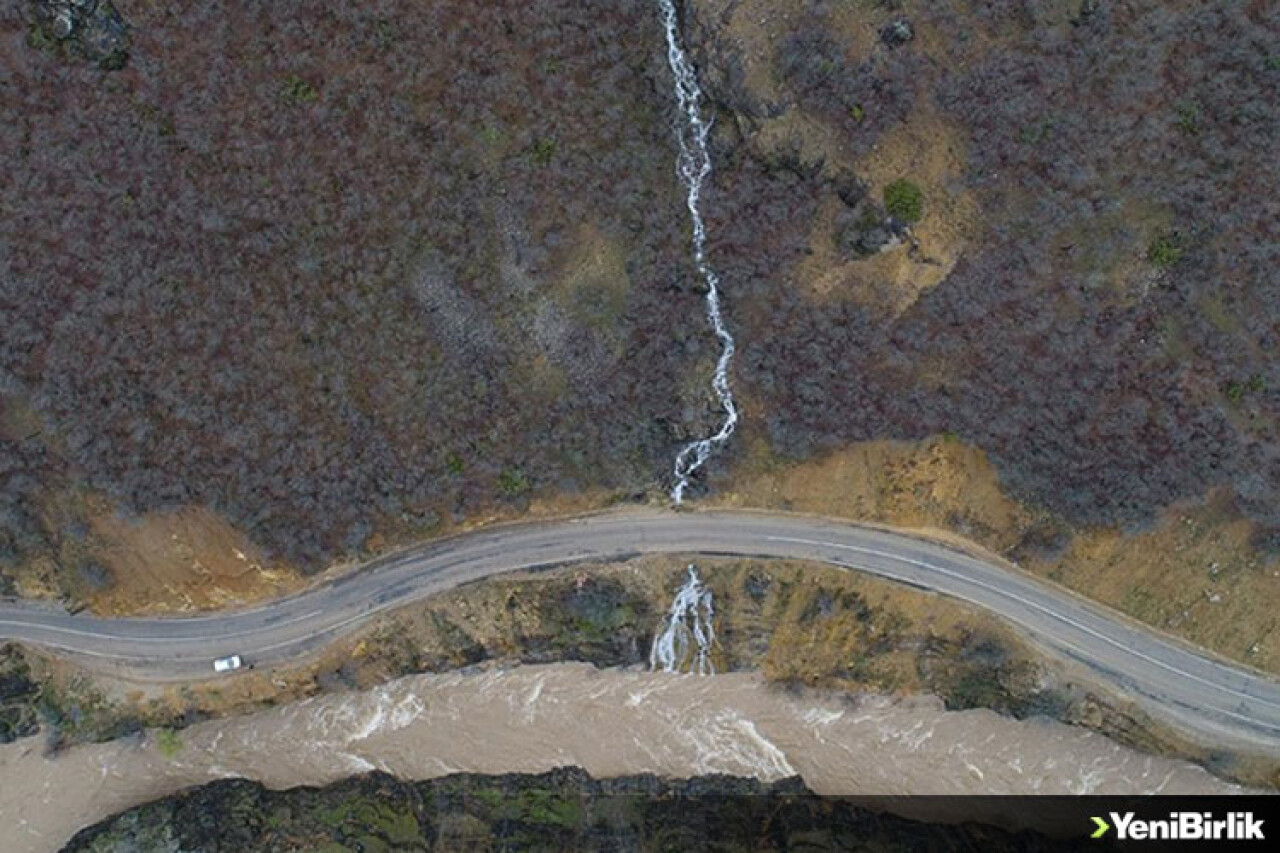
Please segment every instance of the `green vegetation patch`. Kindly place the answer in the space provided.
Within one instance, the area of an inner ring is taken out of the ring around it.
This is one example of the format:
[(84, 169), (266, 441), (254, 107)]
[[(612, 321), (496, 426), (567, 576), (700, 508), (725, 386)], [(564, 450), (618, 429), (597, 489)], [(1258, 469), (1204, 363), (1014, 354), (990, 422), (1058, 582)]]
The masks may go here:
[(1223, 388), (1223, 393), (1232, 404), (1238, 405), (1243, 402), (1247, 395), (1258, 394), (1265, 390), (1266, 385), (1264, 377), (1260, 374), (1255, 374), (1245, 381), (1231, 381), (1226, 383)]
[(934, 638), (916, 663), (921, 675), (944, 700), (949, 710), (986, 708), (1021, 718), (1037, 714), (1048, 714), (1064, 719), (1065, 709), (1059, 707), (1062, 703), (1053, 691), (1041, 689), (1037, 666), (999, 636), (979, 630), (967, 630), (957, 639)]
[(19, 648), (12, 644), (0, 646), (0, 745), (33, 734), (38, 730), (37, 702), (40, 690), (38, 684), (33, 681), (27, 661)]
[(1164, 234), (1152, 241), (1148, 248), (1147, 259), (1155, 266), (1162, 269), (1170, 268), (1182, 258), (1183, 251), (1179, 237), (1175, 234)]
[(315, 102), (319, 96), (319, 92), (316, 87), (299, 76), (292, 74), (286, 77), (281, 87), (281, 98), (287, 103), (294, 105), (305, 105)]
[(1042, 118), (1023, 125), (1018, 131), (1018, 139), (1022, 144), (1034, 146), (1046, 141), (1051, 137), (1055, 121), (1051, 118)]
[(1176, 123), (1179, 130), (1188, 135), (1197, 135), (1201, 129), (1201, 112), (1199, 106), (1193, 103), (1186, 102), (1178, 105), (1175, 110), (1176, 114)]
[(600, 666), (624, 666), (639, 663), (643, 658), (655, 618), (647, 601), (615, 580), (590, 577), (562, 581), (538, 591), (534, 606), (538, 615), (538, 630), (520, 638), (522, 662), (535, 663), (565, 660), (587, 661)]
[(421, 830), (417, 819), (413, 813), (403, 808), (403, 804), (380, 799), (372, 796), (352, 795), (330, 807), (317, 810), (316, 817), (324, 826), (353, 830), (359, 837), (366, 850), (376, 845), (371, 842), (379, 841), (398, 846), (412, 843), (421, 837)]
[(156, 733), (156, 739), (157, 749), (167, 758), (175, 758), (181, 751), (183, 746), (180, 734), (175, 730), (171, 728), (160, 729)]
[(536, 789), (523, 790), (514, 800), (520, 821), (569, 828), (573, 828), (581, 823), (583, 815), (581, 798), (566, 795), (561, 792)]
[(532, 486), (528, 477), (520, 468), (508, 467), (501, 472), (498, 481), (498, 489), (505, 498), (514, 498), (522, 496), (529, 492)]
[(889, 214), (902, 222), (911, 223), (918, 221), (923, 216), (924, 198), (923, 192), (918, 185), (906, 179), (900, 179), (894, 181), (885, 187), (884, 194), (884, 201), (885, 207)]
[[(100, 742), (136, 734), (144, 728), (143, 721), (135, 714), (115, 704), (101, 692), (95, 688), (86, 676), (77, 675), (65, 683), (47, 683), (42, 686), (38, 702), (38, 711), (42, 724), (49, 729), (51, 743), (57, 748), (80, 742)], [(169, 721), (161, 719), (154, 722), (162, 725)]]
[(557, 149), (557, 145), (555, 139), (543, 137), (539, 139), (533, 144), (529, 150), (529, 156), (534, 163), (539, 166), (548, 166), (554, 158)]
[(96, 3), (51, 3), (45, 2), (34, 4), (34, 15), (27, 34), (27, 45), (32, 49), (44, 52), (61, 60), (80, 59), (96, 62), (99, 68), (105, 71), (116, 71), (125, 67), (129, 58), (130, 38), (129, 25), (109, 0), (102, 0)]

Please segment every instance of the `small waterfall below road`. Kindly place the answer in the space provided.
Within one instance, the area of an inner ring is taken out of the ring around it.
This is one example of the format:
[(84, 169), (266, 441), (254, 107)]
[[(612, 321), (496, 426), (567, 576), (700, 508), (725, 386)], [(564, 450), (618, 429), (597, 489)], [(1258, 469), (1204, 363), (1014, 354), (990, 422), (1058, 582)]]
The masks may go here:
[(714, 674), (714, 667), (710, 659), (711, 648), (714, 642), (713, 613), (713, 595), (702, 583), (692, 563), (687, 570), (687, 579), (677, 592), (661, 629), (654, 637), (650, 655), (650, 666), (653, 671), (682, 672), (687, 664), (689, 672), (701, 675)]
[(711, 122), (702, 118), (701, 103), (703, 94), (698, 84), (695, 70), (684, 51), (680, 41), (678, 16), (674, 0), (659, 0), (666, 35), (668, 59), (673, 76), (676, 99), (683, 119), (676, 128), (679, 151), (677, 166), (680, 178), (687, 191), (687, 204), (692, 224), (692, 246), (695, 265), (706, 286), (706, 315), (722, 348), (712, 378), (712, 387), (724, 416), (721, 426), (713, 435), (686, 444), (676, 456), (673, 473), (675, 482), (670, 494), (675, 504), (681, 504), (691, 476), (707, 462), (714, 447), (724, 442), (733, 434), (739, 418), (728, 378), (728, 369), (735, 352), (735, 343), (724, 322), (721, 308), (719, 279), (707, 260), (705, 224), (701, 213), (700, 202), (704, 183), (711, 173), (711, 161), (708, 143)]

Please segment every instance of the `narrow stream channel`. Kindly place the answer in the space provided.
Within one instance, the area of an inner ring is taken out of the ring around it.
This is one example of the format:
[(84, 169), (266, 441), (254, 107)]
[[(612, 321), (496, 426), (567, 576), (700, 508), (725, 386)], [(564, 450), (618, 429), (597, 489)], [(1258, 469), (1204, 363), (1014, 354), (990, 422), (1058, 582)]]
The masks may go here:
[(671, 498), (676, 505), (681, 504), (693, 474), (707, 462), (714, 448), (728, 440), (735, 430), (739, 417), (729, 381), (728, 370), (735, 353), (735, 342), (726, 325), (722, 314), (720, 280), (708, 261), (706, 228), (700, 205), (704, 185), (712, 170), (708, 139), (712, 124), (702, 114), (703, 93), (698, 84), (696, 71), (684, 50), (680, 39), (678, 14), (673, 0), (659, 0), (666, 38), (668, 61), (673, 75), (675, 95), (681, 118), (675, 129), (679, 148), (677, 167), (680, 178), (687, 191), (687, 204), (692, 225), (692, 248), (695, 265), (707, 288), (705, 300), (707, 318), (721, 346), (721, 350), (713, 373), (712, 387), (724, 416), (720, 428), (710, 436), (686, 444), (675, 458)]

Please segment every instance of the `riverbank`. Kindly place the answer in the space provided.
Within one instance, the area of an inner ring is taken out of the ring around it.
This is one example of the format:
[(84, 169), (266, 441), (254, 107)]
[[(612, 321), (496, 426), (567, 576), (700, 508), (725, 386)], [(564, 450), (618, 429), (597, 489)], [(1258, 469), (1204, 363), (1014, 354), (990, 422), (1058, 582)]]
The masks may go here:
[[(1018, 719), (1042, 715), (1092, 729), (1138, 749), (1194, 760), (1226, 778), (1272, 787), (1280, 776), (1275, 762), (1197, 743), (1150, 718), (1128, 701), (1098, 688), (1078, 669), (1045, 657), (992, 615), (939, 596), (838, 569), (795, 562), (721, 559), (700, 561), (699, 568), (715, 599), (717, 643), (711, 657), (717, 671), (760, 672), (770, 683), (862, 694), (939, 696), (949, 709), (990, 708)], [(406, 674), (581, 660), (603, 668), (646, 665), (652, 637), (686, 566), (670, 558), (650, 557), (624, 562), (505, 577), (461, 588), (386, 616), (302, 665), (251, 672), (179, 688), (93, 678), (60, 662), (36, 659), (33, 668), (42, 692), (31, 700), (43, 718), (47, 742), (53, 748), (117, 737), (149, 727), (181, 728), (204, 719), (245, 713), (332, 691), (369, 689)]]
[(1014, 833), (974, 821), (933, 823), (905, 819), (851, 802), (818, 799), (796, 779), (768, 784), (724, 775), (673, 781), (645, 775), (596, 780), (578, 768), (564, 768), (543, 774), (457, 775), (410, 784), (376, 772), (321, 788), (297, 788), (277, 793), (243, 780), (215, 783), (126, 812), (79, 833), (66, 848), (67, 853), (122, 853), (145, 844), (148, 849), (232, 849), (246, 853), (302, 848), (329, 851), (410, 849), (632, 851), (700, 849), (714, 836), (716, 851), (759, 851), (809, 849), (951, 850), (1021, 851), (1086, 849), (1083, 840), (1053, 841), (1035, 832)]
[[(1099, 850), (1099, 842), (1080, 839), (1076, 822), (1038, 832), (987, 824), (988, 814), (929, 814), (910, 819), (887, 812), (904, 804), (872, 799), (844, 800), (819, 799), (796, 778), (770, 784), (724, 775), (675, 780), (643, 775), (597, 780), (578, 768), (568, 767), (542, 774), (456, 775), (411, 784), (377, 772), (320, 788), (296, 788), (278, 793), (244, 780), (218, 782), (128, 811), (77, 834), (66, 853), (124, 853), (145, 844), (148, 849), (233, 849), (241, 853), (306, 848), (326, 851), (422, 849), (588, 851), (662, 851), (703, 848), (711, 837), (716, 851), (830, 850), (1037, 851)], [(944, 804), (923, 809), (944, 813)]]

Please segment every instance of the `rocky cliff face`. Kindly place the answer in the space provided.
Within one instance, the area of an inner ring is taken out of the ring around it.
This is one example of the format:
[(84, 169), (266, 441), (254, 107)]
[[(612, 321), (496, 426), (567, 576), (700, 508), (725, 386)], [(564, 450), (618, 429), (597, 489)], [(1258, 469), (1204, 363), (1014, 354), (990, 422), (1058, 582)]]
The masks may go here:
[(80, 833), (63, 849), (68, 853), (123, 853), (140, 849), (153, 853), (280, 853), (299, 850), (346, 851), (499, 850), (548, 851), (638, 851), (705, 850), (721, 851), (832, 850), (1038, 851), (1086, 849), (1082, 841), (1059, 842), (1031, 832), (1013, 833), (981, 824), (929, 824), (865, 810), (849, 802), (815, 797), (797, 780), (768, 785), (730, 777), (703, 777), (679, 781), (640, 776), (598, 780), (573, 767), (545, 774), (493, 776), (459, 775), (418, 783), (402, 782), (377, 773), (318, 789), (304, 787), (275, 793), (248, 781), (219, 782), (123, 813)]

